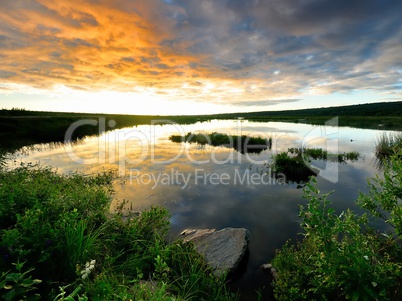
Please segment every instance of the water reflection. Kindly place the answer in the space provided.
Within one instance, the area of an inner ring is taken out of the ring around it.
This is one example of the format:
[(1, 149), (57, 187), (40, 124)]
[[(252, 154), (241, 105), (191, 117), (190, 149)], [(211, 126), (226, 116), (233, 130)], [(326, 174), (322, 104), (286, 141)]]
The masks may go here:
[[(125, 175), (127, 181), (124, 185), (116, 184), (116, 192), (111, 205), (111, 210), (126, 199), (125, 209), (130, 210), (143, 210), (153, 205), (163, 205), (170, 209), (172, 226), (171, 237), (175, 237), (185, 228), (207, 228), (244, 227), (250, 230), (250, 257), (245, 273), (232, 287), (242, 289), (243, 299), (256, 300), (255, 288), (269, 286), (269, 276), (258, 268), (272, 259), (276, 249), (281, 247), (288, 238), (296, 238), (300, 231), (298, 218), (299, 204), (307, 203), (302, 198), (303, 191), (297, 188), (297, 183), (285, 183), (267, 173), (261, 173), (261, 168), (273, 162), (271, 156), (293, 147), (324, 148), (330, 152), (339, 153), (356, 151), (361, 154), (361, 160), (345, 164), (313, 160), (312, 165), (319, 170), (318, 187), (323, 193), (336, 190), (330, 197), (338, 211), (349, 207), (358, 210), (354, 203), (360, 191), (366, 191), (366, 180), (375, 174), (376, 170), (372, 163), (374, 156), (374, 142), (382, 131), (332, 127), (328, 128), (302, 124), (271, 122), (242, 122), (230, 120), (204, 122), (188, 125), (169, 124), (121, 129), (85, 139), (75, 144), (49, 144), (21, 150), (15, 154), (15, 161), (8, 161), (8, 168), (15, 168), (20, 161), (52, 166), (62, 173), (78, 171), (88, 174), (105, 169), (113, 169)], [(272, 137), (272, 150), (242, 154), (233, 149), (185, 143), (172, 143), (168, 137), (197, 131), (226, 133), (230, 135), (243, 135)]]

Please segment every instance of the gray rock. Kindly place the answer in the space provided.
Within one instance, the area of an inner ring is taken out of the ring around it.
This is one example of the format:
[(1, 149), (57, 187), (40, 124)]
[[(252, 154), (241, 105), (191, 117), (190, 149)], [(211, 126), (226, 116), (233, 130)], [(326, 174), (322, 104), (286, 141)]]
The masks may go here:
[(187, 229), (182, 232), (184, 236), (184, 241), (189, 241), (193, 242), (198, 252), (204, 256), (207, 262), (212, 268), (217, 277), (229, 272), (234, 272), (239, 265), (247, 250), (249, 239), (249, 230), (242, 228), (227, 228), (217, 231), (214, 229)]
[(185, 242), (190, 241), (194, 238), (201, 236), (205, 234), (211, 233), (216, 231), (216, 229), (186, 229), (180, 233), (184, 236), (184, 239), (183, 239)]

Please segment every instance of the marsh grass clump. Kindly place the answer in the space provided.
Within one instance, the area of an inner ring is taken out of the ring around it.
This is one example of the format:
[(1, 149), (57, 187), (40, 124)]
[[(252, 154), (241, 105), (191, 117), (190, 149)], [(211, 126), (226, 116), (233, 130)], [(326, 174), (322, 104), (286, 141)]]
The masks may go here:
[(311, 160), (326, 160), (332, 162), (346, 163), (346, 161), (357, 161), (360, 156), (359, 152), (354, 152), (335, 154), (330, 153), (320, 148), (288, 148), (288, 151), (273, 156), (273, 163), (271, 164), (272, 172), (277, 175), (281, 174), (285, 175), (287, 182), (294, 182), (300, 184), (308, 182), (311, 176), (316, 177), (319, 171), (310, 164)]
[(388, 158), (392, 155), (399, 152), (402, 148), (402, 133), (386, 133), (384, 132), (377, 140), (377, 142), (375, 148), (375, 155), (380, 161)]
[(138, 216), (127, 220), (122, 211), (111, 214), (109, 209), (113, 186), (116, 176), (113, 172), (105, 172), (97, 175), (87, 176), (77, 173), (68, 176), (58, 174), (50, 168), (39, 168), (29, 164), (13, 170), (0, 169), (0, 296), (13, 296), (27, 300), (65, 300), (77, 298), (86, 300), (237, 300), (226, 288), (224, 279), (215, 277), (203, 259), (190, 244), (185, 244), (179, 241), (168, 243), (165, 239), (170, 228), (168, 211), (160, 207), (152, 207)]
[(342, 162), (349, 161), (353, 162), (358, 161), (359, 157), (360, 157), (360, 153), (355, 151), (354, 151), (346, 153), (338, 154), (338, 162)]
[(180, 142), (197, 143), (201, 145), (222, 146), (234, 149), (242, 153), (258, 153), (266, 149), (271, 149), (272, 145), (272, 138), (267, 139), (262, 137), (253, 137), (245, 135), (229, 135), (221, 133), (215, 132), (209, 134), (205, 133), (192, 133), (190, 132), (183, 136), (179, 135), (173, 135), (168, 138), (173, 142), (180, 143)]
[(328, 152), (323, 150), (322, 148), (289, 148), (287, 152), (293, 155), (302, 156), (302, 155), (306, 158), (319, 159), (326, 160), (328, 155)]
[(312, 159), (315, 160), (327, 160), (331, 162), (335, 162), (344, 163), (347, 161), (351, 161), (353, 162), (358, 160), (360, 156), (360, 153), (355, 151), (350, 152), (338, 153), (331, 153), (321, 148), (289, 148), (287, 152), (293, 155), (302, 156), (308, 161)]
[(288, 152), (283, 152), (272, 157), (274, 158), (273, 163), (271, 167), (274, 174), (281, 174), (285, 175), (287, 182), (293, 182), (301, 184), (308, 182), (311, 176), (317, 176), (318, 173), (300, 156), (289, 156)]

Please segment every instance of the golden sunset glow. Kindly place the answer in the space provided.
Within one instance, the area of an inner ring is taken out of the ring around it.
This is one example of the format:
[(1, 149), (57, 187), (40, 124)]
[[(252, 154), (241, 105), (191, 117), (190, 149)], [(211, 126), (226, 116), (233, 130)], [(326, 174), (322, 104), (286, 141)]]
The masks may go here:
[[(189, 114), (299, 108), (317, 106), (325, 106), (401, 99), (402, 51), (402, 35), (400, 18), (391, 3), (377, 7), (374, 0), (353, 6), (362, 13), (351, 16), (348, 12), (349, 4), (320, 11), (321, 0), (314, 6), (296, 1), (196, 1), (152, 0), (130, 1), (86, 0), (82, 1), (60, 0), (2, 0), (0, 6), (0, 105), (7, 108), (24, 107), (28, 109), (97, 112), (113, 112), (139, 114)], [(324, 20), (320, 14), (328, 16)]]

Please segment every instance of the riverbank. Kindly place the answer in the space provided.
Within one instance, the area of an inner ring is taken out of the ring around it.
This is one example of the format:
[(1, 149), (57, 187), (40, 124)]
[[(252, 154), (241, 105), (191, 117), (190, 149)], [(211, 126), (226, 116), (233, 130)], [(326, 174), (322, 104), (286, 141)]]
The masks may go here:
[(0, 280), (0, 294), (14, 300), (25, 298), (29, 300), (63, 300), (68, 296), (82, 300), (186, 300), (190, 298), (198, 300), (237, 300), (237, 296), (229, 291), (225, 285), (225, 277), (216, 277), (192, 245), (181, 241), (166, 242), (166, 236), (169, 230), (169, 214), (165, 208), (153, 207), (140, 215), (128, 217), (119, 210), (112, 215), (109, 210), (111, 196), (114, 192), (112, 184), (116, 177), (111, 171), (87, 177), (78, 173), (67, 176), (58, 174), (50, 168), (39, 168), (29, 164), (10, 171), (0, 170), (0, 270), (3, 271)]
[(230, 113), (226, 114), (175, 116), (107, 114), (81, 113), (51, 112), (30, 111), (22, 109), (0, 110), (0, 148), (12, 151), (24, 146), (38, 143), (57, 142), (64, 142), (66, 131), (75, 122), (85, 120), (93, 122), (81, 124), (74, 132), (71, 138), (75, 140), (90, 135), (96, 135), (102, 132), (120, 128), (138, 126), (138, 125), (161, 124), (168, 122), (174, 122), (180, 124), (193, 124), (200, 121), (234, 119), (245, 120), (257, 122), (286, 122), (306, 124), (323, 125), (332, 118), (338, 117), (337, 124), (341, 126), (345, 126), (368, 129), (397, 130), (402, 130), (402, 102), (389, 102), (325, 108), (321, 108), (298, 110)]

